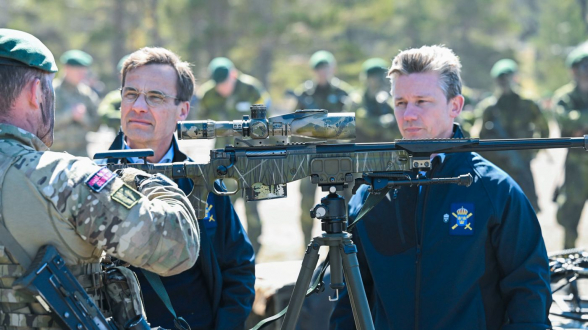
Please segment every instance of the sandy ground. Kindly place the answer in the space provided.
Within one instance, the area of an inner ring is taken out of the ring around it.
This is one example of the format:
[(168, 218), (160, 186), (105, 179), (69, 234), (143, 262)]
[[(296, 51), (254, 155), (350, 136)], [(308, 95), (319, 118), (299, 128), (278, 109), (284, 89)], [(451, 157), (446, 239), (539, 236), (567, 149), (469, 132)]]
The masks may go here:
[[(257, 262), (297, 260), (302, 258), (307, 242), (303, 242), (303, 238), (299, 223), (299, 219), (301, 211), (299, 206), (301, 198), (299, 191), (299, 182), (288, 184), (288, 198), (282, 199), (258, 202), (263, 225), (263, 233), (261, 239), (263, 246), (257, 258)], [(566, 149), (542, 150), (531, 164), (542, 211), (538, 216), (542, 228), (548, 251), (555, 251), (561, 249), (563, 240), (563, 233), (562, 229), (555, 220), (556, 206), (551, 200), (555, 188), (562, 178)], [(181, 148), (199, 162), (207, 162), (209, 155), (208, 150), (213, 144), (209, 141), (186, 140), (188, 141), (180, 141)], [(102, 128), (98, 133), (90, 133), (88, 137), (90, 141), (89, 150), (90, 155), (102, 150), (106, 150), (114, 137), (114, 133)], [(580, 234), (578, 246), (588, 246), (588, 210), (585, 206), (580, 225)], [(234, 207), (242, 220), (245, 216), (244, 203), (240, 199)], [(320, 224), (317, 220), (314, 229), (315, 234), (320, 234)], [(323, 194), (316, 193), (318, 203)], [(557, 136), (558, 131), (552, 129), (552, 133)]]

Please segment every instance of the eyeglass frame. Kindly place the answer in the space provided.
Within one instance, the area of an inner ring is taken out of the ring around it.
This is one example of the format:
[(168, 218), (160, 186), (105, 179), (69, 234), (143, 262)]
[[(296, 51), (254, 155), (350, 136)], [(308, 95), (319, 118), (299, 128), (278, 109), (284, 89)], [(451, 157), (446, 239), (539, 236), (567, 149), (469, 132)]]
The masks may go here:
[[(165, 99), (170, 98), (174, 100), (178, 100), (180, 99), (176, 96), (168, 95), (164, 93), (161, 91), (156, 90), (144, 91), (139, 91), (139, 90), (132, 87), (123, 87), (119, 88), (121, 95), (122, 102), (126, 102), (130, 104), (134, 104), (137, 101), (141, 94), (145, 95), (145, 100), (146, 104), (152, 107), (156, 107), (161, 105), (165, 103)], [(161, 94), (158, 96), (163, 96), (163, 99), (161, 103), (152, 104), (149, 100), (148, 95), (150, 93), (154, 93)], [(124, 91), (125, 89), (129, 89), (133, 90), (137, 93), (137, 97), (133, 100), (125, 99), (124, 95)]]

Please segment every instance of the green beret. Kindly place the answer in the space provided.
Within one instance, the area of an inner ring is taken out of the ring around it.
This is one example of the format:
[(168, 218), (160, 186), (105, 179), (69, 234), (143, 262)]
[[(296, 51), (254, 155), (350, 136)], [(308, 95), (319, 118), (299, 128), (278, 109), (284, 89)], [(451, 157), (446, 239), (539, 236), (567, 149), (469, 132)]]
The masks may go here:
[(130, 54), (126, 54), (128, 55), (123, 56), (119, 61), (117, 65), (117, 69), (120, 73), (122, 71), (123, 67), (125, 61), (129, 58)]
[(234, 69), (234, 65), (232, 61), (225, 57), (217, 57), (212, 60), (208, 66), (208, 70), (211, 78), (217, 83), (221, 83), (227, 79), (229, 75), (230, 70)]
[(502, 59), (498, 61), (497, 61), (493, 66), (490, 73), (493, 78), (497, 78), (499, 76), (503, 74), (512, 74), (517, 72), (518, 70), (518, 65), (513, 60), (509, 59)]
[(386, 72), (389, 65), (389, 63), (383, 59), (379, 58), (371, 58), (367, 60), (362, 64), (362, 71), (368, 76), (375, 74), (381, 74), (382, 72)]
[(566, 60), (566, 65), (570, 68), (576, 64), (577, 64), (583, 60), (583, 59), (588, 57), (588, 46), (583, 45), (576, 48), (572, 51), (571, 51)]
[(312, 69), (317, 69), (317, 67), (323, 65), (327, 64), (328, 65), (332, 65), (335, 63), (335, 59), (332, 53), (322, 50), (316, 52), (312, 55), (310, 59), (309, 64)]
[(32, 35), (21, 31), (9, 29), (0, 29), (0, 65), (12, 65), (30, 67), (48, 72), (53, 73), (58, 71), (54, 58), (50, 50), (38, 39)]
[(89, 67), (92, 64), (93, 60), (92, 56), (87, 53), (80, 50), (69, 50), (63, 54), (60, 58), (60, 62), (63, 64), (73, 66)]

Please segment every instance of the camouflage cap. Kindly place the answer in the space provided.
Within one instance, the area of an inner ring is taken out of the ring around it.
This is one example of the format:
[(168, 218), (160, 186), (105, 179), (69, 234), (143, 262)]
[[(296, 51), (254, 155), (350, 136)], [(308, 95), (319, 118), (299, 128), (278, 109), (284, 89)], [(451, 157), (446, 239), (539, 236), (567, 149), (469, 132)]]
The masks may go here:
[(572, 67), (580, 62), (584, 59), (588, 57), (588, 46), (584, 45), (582, 45), (578, 47), (571, 51), (566, 60), (566, 65), (571, 68)]
[(217, 57), (212, 60), (209, 65), (208, 69), (210, 76), (216, 83), (220, 83), (224, 81), (228, 78), (230, 70), (234, 68), (234, 65), (232, 61), (225, 57)]
[(309, 64), (312, 69), (316, 69), (320, 66), (325, 65), (332, 65), (336, 63), (335, 58), (332, 53), (329, 52), (324, 50), (322, 50), (314, 53), (311, 57), (309, 61)]
[(69, 50), (64, 53), (60, 58), (60, 62), (63, 64), (73, 66), (89, 67), (92, 64), (93, 60), (92, 56), (85, 52), (80, 50)]
[(383, 59), (379, 58), (371, 58), (367, 60), (362, 64), (362, 72), (363, 72), (368, 76), (375, 74), (380, 74), (378, 73), (386, 72), (389, 65), (389, 63)]
[(516, 62), (511, 59), (502, 59), (498, 61), (497, 61), (493, 66), (490, 73), (493, 78), (496, 78), (503, 74), (509, 74), (516, 73), (518, 70), (518, 66)]
[(21, 31), (9, 29), (0, 29), (0, 65), (12, 65), (29, 67), (52, 73), (57, 72), (58, 70), (52, 53), (41, 41), (32, 35)]

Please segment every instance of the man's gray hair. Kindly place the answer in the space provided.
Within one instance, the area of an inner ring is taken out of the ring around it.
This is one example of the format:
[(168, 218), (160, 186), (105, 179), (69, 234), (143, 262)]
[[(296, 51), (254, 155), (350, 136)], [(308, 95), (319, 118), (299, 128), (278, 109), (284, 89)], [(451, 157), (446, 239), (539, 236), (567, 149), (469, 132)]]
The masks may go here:
[(444, 93), (448, 101), (456, 96), (461, 94), (462, 84), (460, 75), (461, 65), (459, 58), (452, 50), (442, 45), (435, 45), (433, 46), (423, 46), (417, 49), (415, 48), (402, 51), (393, 59), (391, 68), (388, 73), (392, 86), (392, 92), (394, 89), (395, 79), (401, 75), (408, 75), (414, 73), (422, 73), (435, 72), (439, 74), (439, 86)]

